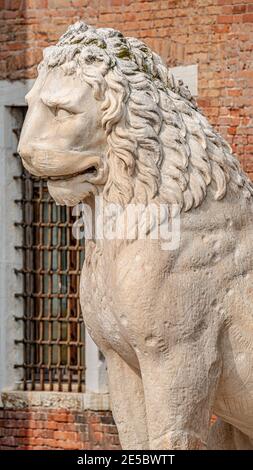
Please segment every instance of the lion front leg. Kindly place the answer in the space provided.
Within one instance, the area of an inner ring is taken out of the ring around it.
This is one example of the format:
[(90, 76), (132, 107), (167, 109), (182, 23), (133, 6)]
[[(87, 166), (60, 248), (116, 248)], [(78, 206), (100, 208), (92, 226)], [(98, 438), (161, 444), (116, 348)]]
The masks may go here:
[(118, 429), (120, 441), (123, 449), (138, 450), (144, 450), (149, 449), (148, 435), (146, 419), (145, 401), (141, 377), (139, 373), (126, 363), (116, 352), (111, 350), (106, 356), (108, 371), (109, 387), (112, 406), (113, 415)]
[(193, 343), (189, 349), (181, 345), (169, 353), (157, 354), (157, 351), (148, 357), (145, 355), (140, 357), (141, 371), (143, 380), (149, 436), (149, 447), (154, 450), (165, 449), (195, 450), (206, 449), (211, 412), (219, 373), (219, 363), (208, 364), (201, 352), (196, 350)]

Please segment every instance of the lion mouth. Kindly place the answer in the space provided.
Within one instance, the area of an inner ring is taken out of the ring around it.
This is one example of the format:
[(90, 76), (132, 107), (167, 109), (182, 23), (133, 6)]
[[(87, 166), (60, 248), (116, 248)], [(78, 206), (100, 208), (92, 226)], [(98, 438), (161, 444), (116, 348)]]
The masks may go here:
[[(51, 156), (49, 157), (38, 153), (33, 157), (24, 156), (27, 158), (22, 157), (24, 167), (32, 174), (46, 180), (50, 183), (67, 184), (77, 180), (79, 181), (86, 181), (95, 184), (103, 184), (106, 179), (107, 171), (107, 166), (104, 160), (99, 157), (88, 157), (84, 163), (83, 158), (79, 158), (74, 161), (72, 159), (65, 160), (62, 165), (60, 157), (56, 159)], [(77, 170), (75, 171), (71, 171), (72, 168)]]
[(83, 170), (82, 171), (67, 175), (47, 176), (46, 178), (47, 180), (56, 181), (67, 181), (75, 178), (80, 176), (84, 176), (87, 175), (90, 179), (90, 177), (95, 178), (98, 176), (98, 167), (94, 165), (91, 165), (91, 166)]
[(35, 145), (23, 149), (21, 155), (24, 167), (32, 174), (41, 178), (51, 181), (66, 181), (78, 177), (87, 178), (88, 181), (94, 180), (99, 181), (103, 175), (105, 167), (105, 162), (103, 156), (94, 155), (90, 155), (86, 152), (70, 151), (66, 152), (54, 150), (49, 151), (41, 146)]
[(47, 183), (49, 192), (57, 204), (70, 206), (74, 206), (80, 202), (84, 201), (84, 199), (90, 195), (97, 195), (99, 192), (99, 187), (105, 182), (106, 170), (105, 166), (91, 164), (84, 169), (82, 171), (67, 175), (47, 176)]

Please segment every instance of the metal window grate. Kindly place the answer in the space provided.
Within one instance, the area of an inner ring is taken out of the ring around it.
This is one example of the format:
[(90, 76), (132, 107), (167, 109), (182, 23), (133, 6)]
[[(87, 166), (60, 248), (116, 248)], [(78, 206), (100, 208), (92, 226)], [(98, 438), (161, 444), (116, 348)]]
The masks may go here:
[(16, 270), (16, 274), (23, 276), (23, 292), (14, 294), (23, 300), (24, 304), (23, 316), (15, 320), (23, 322), (23, 339), (15, 341), (23, 346), (23, 362), (15, 366), (23, 369), (23, 390), (34, 390), (82, 391), (84, 386), (84, 329), (79, 300), (79, 285), (80, 273), (84, 257), (84, 245), (82, 240), (76, 240), (72, 234), (73, 219), (71, 213), (71, 208), (57, 206), (49, 195), (45, 181), (29, 175), (22, 167), (21, 174), (15, 177), (22, 186), (22, 199), (14, 201), (21, 206), (22, 214), (22, 221), (14, 224), (22, 230), (23, 244), (15, 248), (23, 251), (23, 268)]

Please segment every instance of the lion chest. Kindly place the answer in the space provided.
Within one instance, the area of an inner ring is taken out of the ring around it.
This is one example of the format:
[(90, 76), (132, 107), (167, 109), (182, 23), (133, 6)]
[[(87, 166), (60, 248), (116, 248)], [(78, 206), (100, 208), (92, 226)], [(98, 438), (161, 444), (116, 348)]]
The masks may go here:
[(136, 357), (128, 336), (128, 331), (121, 322), (116, 311), (121, 309), (121, 300), (116, 300), (115, 292), (117, 288), (115, 284), (115, 277), (112, 272), (113, 270), (113, 263), (108, 263), (107, 258), (93, 253), (93, 256), (87, 258), (82, 271), (80, 286), (80, 298), (83, 316), (86, 327), (90, 335), (101, 350), (105, 353), (109, 349), (114, 349), (130, 363), (136, 366)]
[(113, 343), (117, 337), (117, 326), (112, 311), (112, 301), (110, 293), (105, 287), (103, 280), (103, 272), (98, 269), (94, 271), (91, 266), (86, 265), (83, 267), (80, 285), (80, 298), (83, 316), (86, 327), (89, 333), (96, 343), (101, 347), (105, 344)]
[[(86, 262), (82, 271), (80, 290), (81, 304), (85, 323), (89, 333), (102, 350), (110, 346), (124, 354), (129, 355), (135, 351), (142, 339), (157, 334), (157, 323), (154, 319), (154, 310), (157, 310), (157, 296), (161, 288), (161, 274), (168, 265), (168, 256), (162, 253), (162, 259), (158, 260), (157, 247), (136, 242), (116, 253), (110, 246), (101, 255), (95, 249), (87, 253)], [(160, 309), (164, 310), (166, 302), (162, 302)], [(157, 312), (158, 318), (164, 315)], [(161, 332), (165, 331), (161, 324)]]

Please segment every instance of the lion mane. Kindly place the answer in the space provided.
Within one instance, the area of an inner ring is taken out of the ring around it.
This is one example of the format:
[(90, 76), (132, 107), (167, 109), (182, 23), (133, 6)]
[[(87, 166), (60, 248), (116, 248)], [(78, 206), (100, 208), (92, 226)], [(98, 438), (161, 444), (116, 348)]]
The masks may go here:
[(109, 170), (104, 190), (105, 200), (123, 205), (132, 202), (146, 203), (152, 201), (179, 205), (180, 209), (186, 211), (199, 206), (205, 199), (208, 189), (213, 198), (220, 201), (225, 195), (228, 187), (237, 194), (240, 189), (248, 199), (253, 193), (253, 185), (241, 169), (228, 144), (211, 126), (198, 108), (188, 89), (180, 82), (176, 82), (170, 71), (162, 62), (159, 56), (150, 50), (144, 43), (137, 39), (123, 36), (119, 31), (107, 28), (97, 29), (82, 22), (70, 26), (55, 46), (48, 47), (44, 52), (44, 58), (40, 66), (49, 68), (62, 66), (66, 74), (72, 74), (91, 85), (95, 98), (101, 101), (102, 117), (102, 125), (107, 135), (108, 149), (106, 157)]

